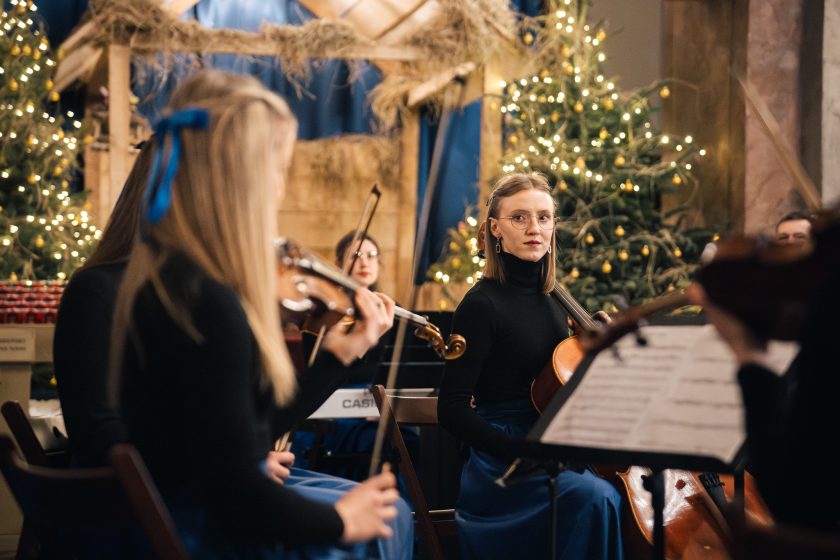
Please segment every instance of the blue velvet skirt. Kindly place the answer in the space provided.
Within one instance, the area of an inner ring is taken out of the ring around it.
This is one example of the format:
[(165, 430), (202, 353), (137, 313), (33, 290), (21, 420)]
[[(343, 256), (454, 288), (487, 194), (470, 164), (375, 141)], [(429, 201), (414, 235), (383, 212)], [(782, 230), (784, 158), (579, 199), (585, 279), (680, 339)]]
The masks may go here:
[[(394, 532), (390, 539), (379, 539), (373, 543), (342, 546), (309, 546), (302, 549), (291, 550), (280, 546), (264, 546), (244, 548), (241, 544), (222, 542), (213, 535), (207, 535), (202, 513), (194, 511), (173, 511), (173, 517), (190, 558), (205, 560), (339, 560), (378, 558), (382, 560), (410, 560), (413, 553), (413, 521), (410, 506), (401, 498), (397, 503), (398, 516), (389, 523)], [(358, 483), (331, 476), (292, 467), (292, 474), (284, 484), (309, 499), (332, 504)]]
[[(459, 541), (463, 559), (546, 558), (550, 547), (550, 526), (549, 487), (546, 476), (531, 476), (506, 488), (499, 487), (494, 481), (501, 476), (510, 464), (473, 448), (462, 472), (460, 492), (456, 508)], [(556, 528), (557, 558), (567, 560), (621, 559), (623, 555), (620, 530), (620, 495), (609, 483), (587, 471), (583, 473), (564, 471), (557, 476), (557, 521)], [(537, 419), (537, 414), (529, 400), (478, 406), (477, 413), (497, 429), (512, 437), (524, 438)]]

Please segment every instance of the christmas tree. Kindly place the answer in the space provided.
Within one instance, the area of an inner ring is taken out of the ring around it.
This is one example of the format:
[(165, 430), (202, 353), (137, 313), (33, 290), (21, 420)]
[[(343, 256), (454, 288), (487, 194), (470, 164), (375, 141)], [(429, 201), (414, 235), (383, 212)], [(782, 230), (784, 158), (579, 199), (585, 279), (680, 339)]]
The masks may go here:
[[(651, 121), (654, 95), (666, 100), (670, 94), (666, 81), (625, 95), (619, 92), (615, 82), (602, 74), (606, 33), (602, 22), (591, 27), (586, 21), (587, 1), (550, 0), (545, 15), (529, 22), (521, 37), (536, 58), (538, 72), (504, 84), (500, 107), (505, 129), (505, 148), (501, 169), (502, 173), (539, 171), (549, 178), (557, 202), (559, 222), (556, 231), (559, 279), (587, 309), (615, 311), (616, 295), (634, 304), (688, 284), (702, 248), (712, 235), (704, 231), (684, 232), (680, 226), (684, 208), (663, 211), (662, 194), (696, 187), (691, 171), (696, 159), (705, 155), (690, 136), (676, 137), (655, 131)], [(447, 274), (452, 257), (471, 264), (470, 249), (453, 238), (452, 251), (435, 272), (442, 275), (434, 279), (441, 283)]]
[(36, 25), (36, 4), (27, 0), (11, 0), (9, 9), (0, 16), (0, 169), (0, 279), (64, 279), (82, 263), (101, 234), (82, 207), (82, 195), (71, 194), (70, 181), (76, 168), (84, 130), (82, 123), (69, 111), (64, 118), (57, 110), (59, 95), (52, 80), (56, 69), (56, 61), (51, 55), (48, 42)]

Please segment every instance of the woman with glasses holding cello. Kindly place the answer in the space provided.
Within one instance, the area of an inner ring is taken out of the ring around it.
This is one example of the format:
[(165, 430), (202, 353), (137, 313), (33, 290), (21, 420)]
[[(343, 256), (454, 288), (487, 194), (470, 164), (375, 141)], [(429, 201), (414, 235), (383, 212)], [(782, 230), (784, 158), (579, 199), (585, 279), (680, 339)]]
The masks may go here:
[(557, 477), (557, 526), (550, 527), (549, 487), (546, 477), (533, 476), (504, 489), (494, 484), (513, 460), (534, 453), (524, 438), (539, 416), (529, 397), (531, 384), (550, 359), (556, 344), (569, 335), (567, 315), (550, 296), (555, 280), (554, 238), (555, 208), (545, 176), (537, 174), (512, 174), (500, 178), (489, 197), (486, 224), (486, 266), (483, 278), (469, 291), (455, 311), (452, 328), (469, 342), (463, 358), (447, 363), (440, 390), (438, 410), (440, 424), (470, 447), (470, 456), (463, 469), (456, 516), (463, 558), (545, 557), (553, 530), (558, 558), (622, 559), (619, 512), (621, 499), (613, 486), (589, 472), (562, 471)]

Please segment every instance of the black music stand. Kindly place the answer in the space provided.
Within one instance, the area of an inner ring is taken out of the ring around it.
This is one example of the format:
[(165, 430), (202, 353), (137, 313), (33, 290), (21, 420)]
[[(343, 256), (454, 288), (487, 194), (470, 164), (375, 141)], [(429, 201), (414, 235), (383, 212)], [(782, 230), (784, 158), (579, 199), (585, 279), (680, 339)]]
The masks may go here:
[[(552, 456), (564, 461), (598, 464), (624, 464), (648, 467), (653, 471), (646, 488), (652, 493), (652, 504), (654, 511), (653, 558), (657, 560), (665, 560), (664, 509), (665, 488), (662, 471), (666, 469), (677, 469), (693, 471), (705, 471), (735, 474), (735, 490), (737, 503), (743, 504), (743, 466), (745, 462), (745, 451), (743, 442), (731, 461), (727, 462), (715, 457), (680, 453), (653, 452), (630, 449), (616, 449), (593, 446), (586, 447), (571, 445), (547, 444), (542, 442), (542, 436), (560, 410), (586, 377), (586, 373), (597, 355), (588, 353), (569, 382), (560, 389), (531, 431), (527, 438), (541, 446), (545, 456)], [(737, 514), (743, 517), (743, 510)]]

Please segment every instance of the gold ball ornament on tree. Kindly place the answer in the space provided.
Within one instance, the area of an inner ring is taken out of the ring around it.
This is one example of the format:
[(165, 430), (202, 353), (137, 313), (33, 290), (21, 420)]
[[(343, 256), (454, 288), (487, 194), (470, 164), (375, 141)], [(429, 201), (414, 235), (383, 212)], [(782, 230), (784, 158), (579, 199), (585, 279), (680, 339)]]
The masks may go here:
[(612, 265), (609, 261), (605, 261), (602, 265), (601, 270), (603, 273), (607, 274), (611, 273), (612, 269)]
[(604, 102), (603, 105), (606, 110), (610, 111), (614, 109), (615, 107), (614, 103), (611, 98), (607, 98)]
[(675, 289), (674, 283), (673, 285), (672, 283), (668, 285), (667, 290), (669, 292), (673, 292)]
[(614, 161), (615, 166), (620, 167), (624, 166), (626, 162), (625, 158), (621, 154), (617, 155)]
[(568, 184), (563, 180), (561, 180), (557, 185), (559, 190), (564, 191), (568, 189)]
[(507, 142), (512, 145), (515, 145), (518, 141), (519, 140), (517, 135), (515, 134), (509, 134), (507, 138)]
[(619, 237), (623, 237), (625, 235), (625, 231), (623, 227), (619, 224), (615, 229), (614, 231), (615, 235)]
[(25, 3), (26, 2), (21, 2), (18, 6), (16, 12), (17, 10), (17, 14), (22, 15), (26, 13), (27, 7)]
[(579, 101), (577, 101), (574, 105), (574, 111), (578, 113), (579, 113), (583, 112), (584, 108), (583, 104)]
[(602, 128), (599, 132), (599, 137), (603, 140), (607, 139), (608, 135), (609, 137), (609, 132), (604, 128)]
[(597, 33), (596, 34), (596, 38), (599, 42), (603, 42), (606, 37), (606, 33), (603, 29), (599, 29)]
[(456, 257), (454, 257), (451, 262), (452, 266), (455, 268), (459, 268), (461, 265), (462, 264), (460, 258)]
[(534, 39), (534, 35), (530, 32), (526, 32), (523, 36), (522, 38), (523, 42), (527, 45), (531, 45), (533, 43)]
[(40, 60), (41, 56), (41, 52), (38, 50), (37, 50), (33, 52), (33, 59), (37, 61), (38, 60)]
[(13, 56), (19, 56), (21, 53), (21, 49), (18, 45), (14, 45), (10, 50), (10, 54)]
[(626, 249), (622, 249), (618, 254), (618, 258), (622, 261), (627, 261), (629, 257), (629, 253)]
[(34, 244), (36, 248), (43, 248), (45, 244), (44, 238), (40, 235), (37, 235), (35, 239), (34, 240)]
[(66, 180), (62, 180), (60, 184), (63, 189), (67, 189), (69, 186), (69, 181), (65, 179)]
[(587, 233), (584, 239), (587, 244), (593, 244), (595, 243), (595, 239), (593, 235), (591, 233)]
[(27, 178), (27, 183), (30, 183), (28, 184), (33, 185), (37, 183), (37, 178), (34, 174), (30, 174)]
[(679, 258), (683, 257), (682, 256), (682, 252), (678, 247), (674, 249), (673, 253), (674, 257)]
[(682, 180), (679, 174), (674, 174), (671, 180), (672, 184), (676, 185), (680, 185), (682, 184)]
[(54, 87), (54, 83), (51, 79), (47, 79), (45, 83), (45, 88), (49, 90), (50, 90)]
[(8, 85), (9, 89), (13, 92), (17, 92), (19, 90), (19, 86), (18, 82), (13, 79), (12, 79), (8, 81)]
[(574, 68), (571, 64), (563, 62), (563, 70), (565, 74), (570, 76), (574, 74)]
[(547, 69), (543, 69), (542, 71), (541, 69), (539, 76), (544, 79), (550, 76), (550, 74), (548, 70)]
[(567, 58), (571, 55), (571, 51), (568, 46), (563, 46), (561, 50), (561, 55), (566, 58)]
[(28, 45), (24, 45), (22, 51), (25, 56), (29, 56), (32, 54), (32, 50), (30, 46)]
[(667, 99), (670, 95), (670, 90), (668, 86), (664, 86), (659, 90), (659, 94), (662, 99)]
[(629, 178), (622, 184), (622, 190), (624, 190), (629, 192), (633, 190), (633, 185)]
[(642, 248), (641, 250), (641, 254), (646, 257), (650, 255), (650, 250), (649, 246), (645, 244)]
[(572, 269), (570, 274), (572, 278), (576, 279), (579, 278), (580, 274), (579, 269), (576, 267), (572, 268)]
[(557, 111), (553, 111), (550, 117), (551, 122), (556, 123), (559, 121), (560, 117), (560, 113)]
[(55, 166), (52, 171), (52, 174), (55, 176), (60, 176), (63, 172), (63, 171), (62, 167), (58, 166)]
[(16, 273), (14, 272), (13, 272), (9, 275), (8, 279), (13, 282), (14, 282), (18, 281), (18, 277)]
[(49, 97), (50, 101), (53, 102), (58, 102), (60, 99), (60, 95), (58, 91), (51, 91)]

